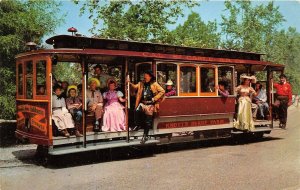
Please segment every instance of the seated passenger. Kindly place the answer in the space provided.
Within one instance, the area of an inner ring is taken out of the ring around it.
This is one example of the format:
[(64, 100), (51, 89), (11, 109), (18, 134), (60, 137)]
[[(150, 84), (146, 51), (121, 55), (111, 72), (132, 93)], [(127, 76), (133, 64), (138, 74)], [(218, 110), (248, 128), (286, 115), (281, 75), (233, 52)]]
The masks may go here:
[(223, 81), (221, 81), (217, 84), (219, 84), (218, 89), (218, 94), (223, 97), (228, 97), (229, 93), (226, 89), (227, 86), (227, 82)]
[(39, 85), (38, 88), (37, 95), (45, 95), (45, 86), (43, 85)]
[(101, 119), (103, 114), (103, 99), (101, 94), (96, 88), (100, 86), (100, 82), (98, 79), (94, 78), (90, 78), (89, 81), (89, 87), (90, 87), (86, 92), (87, 102), (88, 106), (88, 110), (89, 112), (94, 114), (95, 116), (94, 131), (97, 132), (101, 131), (100, 127), (99, 127), (101, 123)]
[(123, 93), (120, 91), (116, 91), (117, 84), (115, 80), (113, 79), (109, 79), (108, 82), (107, 86), (109, 90), (103, 94), (103, 99), (107, 100), (106, 105), (105, 103), (103, 121), (102, 131), (113, 131), (111, 132), (118, 131), (122, 131), (126, 130), (125, 117), (125, 113), (124, 111), (125, 107), (118, 102), (124, 102), (127, 100), (121, 97), (123, 97)]
[(66, 100), (66, 104), (69, 111), (73, 117), (73, 118), (75, 121), (75, 129), (76, 127), (75, 135), (78, 137), (82, 136), (82, 134), (80, 134), (79, 129), (81, 125), (82, 117), (82, 102), (78, 96), (77, 95), (77, 87), (74, 85), (70, 85), (68, 88), (68, 97)]
[(255, 104), (257, 104), (259, 110), (260, 116), (264, 119), (266, 118), (267, 120), (265, 113), (268, 113), (269, 107), (268, 103), (267, 102), (267, 98), (266, 91), (262, 89), (262, 84), (258, 83), (256, 83), (256, 90), (255, 88), (257, 95), (253, 100)]
[(66, 100), (67, 97), (67, 92), (69, 84), (67, 81), (63, 81), (61, 84), (62, 90), (63, 90), (62, 95)]
[(52, 118), (59, 131), (66, 137), (70, 137), (70, 135), (68, 131), (66, 130), (69, 128), (74, 128), (74, 123), (71, 115), (66, 108), (65, 99), (61, 96), (62, 90), (61, 92), (61, 87), (57, 85), (53, 87), (54, 94), (52, 97)]
[(166, 85), (166, 87), (165, 96), (169, 97), (170, 96), (176, 96), (176, 91), (174, 86), (173, 88), (173, 84), (172, 80), (169, 79), (165, 85)]

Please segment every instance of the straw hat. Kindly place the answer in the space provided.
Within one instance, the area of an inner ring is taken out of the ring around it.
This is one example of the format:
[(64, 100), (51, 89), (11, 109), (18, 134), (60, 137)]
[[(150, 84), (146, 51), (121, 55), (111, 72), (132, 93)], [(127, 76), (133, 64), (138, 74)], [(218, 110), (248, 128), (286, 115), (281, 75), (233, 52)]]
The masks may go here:
[(243, 74), (240, 76), (240, 80), (241, 79), (245, 80), (243, 79), (248, 79), (252, 82), (250, 83), (256, 83), (257, 80), (255, 76), (249, 76), (245, 74)]
[(172, 80), (169, 79), (167, 82), (167, 83), (164, 84), (167, 86), (172, 86), (173, 84)]
[(96, 82), (96, 86), (99, 87), (100, 87), (100, 81), (96, 78), (91, 78), (88, 80), (89, 86), (92, 82)]
[(67, 96), (69, 96), (69, 91), (72, 89), (76, 90), (76, 94), (77, 93), (77, 89), (78, 90), (76, 85), (69, 85), (67, 89)]

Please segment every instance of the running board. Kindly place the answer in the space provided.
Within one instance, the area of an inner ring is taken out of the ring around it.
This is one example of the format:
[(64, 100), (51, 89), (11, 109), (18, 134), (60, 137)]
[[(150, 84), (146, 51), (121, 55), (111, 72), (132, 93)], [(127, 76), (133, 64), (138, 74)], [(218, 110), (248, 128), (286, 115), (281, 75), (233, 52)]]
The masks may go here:
[(270, 127), (257, 127), (253, 130), (249, 131), (240, 131), (242, 130), (233, 131), (232, 129), (231, 134), (236, 135), (247, 133), (261, 133), (270, 134), (272, 130)]
[(51, 155), (62, 155), (74, 153), (78, 153), (82, 152), (93, 151), (102, 149), (106, 149), (122, 147), (135, 146), (145, 146), (154, 145), (160, 142), (159, 141), (159, 140), (150, 139), (143, 144), (140, 143), (141, 139), (133, 139), (128, 142), (126, 140), (110, 141), (106, 142), (90, 143), (85, 146), (87, 147), (84, 147), (81, 145), (64, 146), (60, 147), (55, 147), (49, 150), (48, 154)]

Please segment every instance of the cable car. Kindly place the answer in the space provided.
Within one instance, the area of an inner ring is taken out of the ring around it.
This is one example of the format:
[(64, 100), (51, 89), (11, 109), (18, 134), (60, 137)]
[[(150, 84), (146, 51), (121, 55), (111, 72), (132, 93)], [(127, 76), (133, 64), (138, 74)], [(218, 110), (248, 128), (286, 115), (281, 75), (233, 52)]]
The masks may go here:
[[(231, 137), (244, 132), (234, 130), (233, 124), (236, 113), (236, 95), (234, 89), (239, 83), (240, 74), (259, 73), (264, 79), (262, 83), (266, 88), (269, 106), (273, 98), (271, 80), (274, 72), (283, 72), (285, 66), (262, 60), (262, 54), (257, 53), (215, 49), (208, 49), (170, 45), (166, 44), (95, 38), (72, 35), (59, 35), (47, 39), (46, 43), (54, 47), (53, 48), (37, 50), (33, 48), (26, 52), (16, 56), (17, 106), (17, 125), (16, 136), (20, 139), (25, 139), (46, 149), (49, 155), (58, 155), (102, 149), (130, 146), (143, 146), (176, 142), (180, 139), (189, 137), (190, 140)], [(124, 93), (127, 100), (124, 104), (126, 119), (126, 130), (117, 132), (93, 132), (93, 116), (88, 114), (86, 94), (88, 87), (88, 80), (92, 75), (94, 65), (102, 65), (107, 75), (113, 76), (118, 82), (118, 89)], [(59, 71), (59, 65), (67, 65), (71, 68), (77, 67), (77, 85), (82, 85), (81, 95), (83, 104), (82, 108), (83, 116), (79, 131), (84, 135), (80, 138), (72, 135), (68, 138), (56, 134), (52, 108), (53, 80), (57, 72), (63, 73), (70, 73), (70, 71)], [(155, 116), (150, 134), (151, 138), (145, 145), (140, 145), (140, 139), (143, 134), (143, 130), (131, 131), (134, 126), (134, 107), (135, 97), (130, 91), (126, 82), (129, 78), (133, 84), (143, 80), (143, 74), (145, 70), (152, 70), (158, 83), (165, 88), (168, 81), (172, 81), (175, 95), (166, 97), (160, 104), (159, 112)], [(255, 130), (249, 132), (252, 134), (259, 134), (270, 133), (273, 125), (272, 113), (270, 117), (255, 121)], [(220, 80), (227, 80), (229, 95), (225, 98), (221, 97), (216, 87)]]

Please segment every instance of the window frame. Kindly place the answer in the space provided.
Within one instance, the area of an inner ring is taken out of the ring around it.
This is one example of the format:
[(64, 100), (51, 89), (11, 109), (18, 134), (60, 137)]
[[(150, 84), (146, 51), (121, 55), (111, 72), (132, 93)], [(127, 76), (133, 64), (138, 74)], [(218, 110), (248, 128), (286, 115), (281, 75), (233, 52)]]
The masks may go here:
[[(23, 62), (24, 67), (22, 68), (25, 68), (23, 74), (24, 72), (24, 99), (30, 100), (34, 100), (35, 98), (35, 83), (34, 85), (35, 81), (34, 78), (35, 74), (35, 70), (34, 66), (35, 66), (33, 57), (32, 59), (25, 59)], [(27, 81), (29, 77), (27, 77), (27, 65), (30, 61), (32, 65), (32, 87), (31, 92), (32, 90), (32, 94), (31, 98), (28, 98), (27, 95)]]
[[(48, 68), (48, 58), (46, 57), (41, 58), (39, 57), (34, 60), (34, 99), (45, 99), (49, 93), (49, 91), (47, 87), (48, 85), (47, 79), (48, 77), (47, 78)], [(45, 94), (43, 95), (38, 95), (37, 92), (38, 91), (37, 86), (37, 64), (41, 61), (45, 61)]]
[[(182, 64), (178, 64), (177, 69), (177, 80), (178, 88), (177, 93), (178, 91), (178, 96), (184, 97), (191, 96), (199, 96), (199, 66), (196, 64), (184, 63)], [(194, 67), (196, 72), (196, 88), (195, 92), (185, 93), (187, 92), (182, 93), (181, 90), (180, 80), (181, 78), (181, 67)]]
[[(235, 92), (234, 90), (236, 85), (235, 80), (235, 67), (232, 65), (222, 65), (218, 66), (218, 76), (219, 74), (219, 68), (226, 67), (230, 68), (232, 72), (231, 77), (231, 81), (232, 81), (231, 83), (232, 87), (231, 91), (233, 92), (229, 92), (229, 96), (235, 96)], [(219, 96), (219, 93), (218, 94)]]
[[(173, 82), (176, 84), (174, 85), (176, 88), (175, 87), (176, 91), (176, 95), (174, 96), (168, 96), (170, 97), (165, 96), (165, 98), (167, 98), (178, 97), (179, 95), (179, 90), (178, 75), (178, 69), (179, 65), (178, 63), (170, 62), (157, 62), (156, 65), (156, 81), (158, 84), (158, 73), (159, 69), (158, 71), (159, 64), (170, 64), (168, 65), (172, 64), (172, 65), (176, 66), (176, 70), (174, 70), (176, 73), (176, 77)], [(162, 87), (165, 89), (165, 88), (163, 85)]]
[[(25, 92), (24, 94), (25, 90), (24, 80), (25, 76), (24, 73), (25, 73), (24, 69), (24, 65), (23, 62), (19, 61), (17, 61), (17, 67), (16, 84), (17, 84), (16, 88), (17, 98), (24, 98)], [(19, 79), (20, 69), (19, 71), (19, 66), (21, 66), (22, 70), (22, 94), (20, 94), (19, 89), (20, 84), (19, 81), (20, 83)]]
[(199, 70), (198, 74), (199, 80), (199, 95), (202, 96), (210, 96), (208, 97), (214, 96), (218, 96), (218, 90), (215, 90), (215, 92), (202, 92), (201, 89), (201, 75), (200, 77), (201, 73), (201, 68), (205, 68), (214, 69), (215, 73), (214, 71), (215, 87), (218, 86), (218, 67), (215, 65), (199, 65)]

